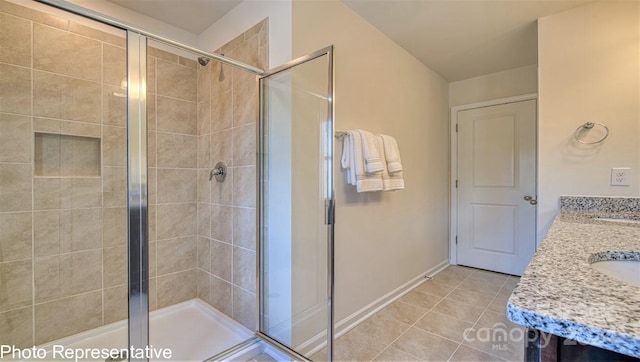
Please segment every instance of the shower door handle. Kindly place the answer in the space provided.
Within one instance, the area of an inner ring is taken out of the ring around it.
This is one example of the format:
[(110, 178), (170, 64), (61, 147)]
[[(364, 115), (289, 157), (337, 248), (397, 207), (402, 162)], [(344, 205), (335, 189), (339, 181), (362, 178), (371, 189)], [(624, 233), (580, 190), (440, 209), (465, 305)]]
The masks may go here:
[(328, 225), (333, 225), (335, 222), (335, 204), (333, 200), (331, 200), (327, 199), (326, 201), (325, 199), (325, 224)]

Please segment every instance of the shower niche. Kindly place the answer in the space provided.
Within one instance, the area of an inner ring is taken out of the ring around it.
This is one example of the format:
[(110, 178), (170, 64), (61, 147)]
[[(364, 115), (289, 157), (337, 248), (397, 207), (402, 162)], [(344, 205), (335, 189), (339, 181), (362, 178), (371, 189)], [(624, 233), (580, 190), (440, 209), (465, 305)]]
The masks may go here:
[(60, 134), (34, 132), (34, 177), (100, 177), (101, 161), (101, 138)]

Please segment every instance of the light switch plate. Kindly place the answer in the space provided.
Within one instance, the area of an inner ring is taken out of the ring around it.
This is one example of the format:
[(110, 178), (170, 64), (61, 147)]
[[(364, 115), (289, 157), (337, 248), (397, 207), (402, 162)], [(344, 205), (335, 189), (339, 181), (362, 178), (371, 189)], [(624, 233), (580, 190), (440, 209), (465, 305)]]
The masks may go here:
[(611, 168), (611, 186), (630, 186), (631, 168)]

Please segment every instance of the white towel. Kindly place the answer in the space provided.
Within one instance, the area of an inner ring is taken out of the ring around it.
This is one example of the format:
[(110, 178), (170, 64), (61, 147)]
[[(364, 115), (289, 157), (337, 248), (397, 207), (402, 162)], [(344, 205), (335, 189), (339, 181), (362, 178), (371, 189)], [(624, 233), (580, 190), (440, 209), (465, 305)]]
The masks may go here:
[[(383, 164), (383, 171), (381, 172), (384, 191), (391, 191), (404, 189), (404, 182), (403, 178), (402, 171), (396, 172), (392, 174), (389, 173), (387, 168), (388, 162), (385, 157), (384, 151), (381, 154), (381, 160)], [(378, 144), (381, 149), (383, 148), (383, 135), (378, 135), (377, 138)]]
[(362, 139), (362, 151), (364, 159), (365, 172), (370, 173), (374, 173), (382, 171), (383, 167), (380, 156), (381, 150), (378, 146), (377, 137), (373, 134), (367, 131), (363, 130), (358, 130)]
[(357, 192), (364, 192), (379, 191), (383, 190), (383, 185), (380, 173), (374, 174), (369, 174), (365, 172), (364, 161), (362, 150), (362, 140), (359, 132), (355, 131), (348, 131), (346, 136), (343, 139), (343, 153), (341, 163), (342, 167), (346, 169), (347, 183), (351, 185), (355, 185)]
[(391, 174), (402, 171), (402, 167), (400, 155), (398, 147), (397, 142), (394, 137), (386, 135), (380, 135), (383, 141), (383, 150), (387, 165), (388, 172)]

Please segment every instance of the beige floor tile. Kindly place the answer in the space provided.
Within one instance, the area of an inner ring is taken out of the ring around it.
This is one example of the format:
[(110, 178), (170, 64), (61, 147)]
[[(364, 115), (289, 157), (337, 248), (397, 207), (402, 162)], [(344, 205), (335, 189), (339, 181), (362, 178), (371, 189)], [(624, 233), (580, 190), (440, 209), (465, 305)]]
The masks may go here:
[(456, 288), (455, 290), (450, 293), (447, 297), (449, 299), (471, 305), (475, 307), (481, 308), (485, 308), (493, 301), (493, 296), (472, 291), (460, 288)]
[(418, 286), (415, 290), (424, 293), (432, 295), (444, 297), (448, 295), (454, 288), (454, 287), (445, 284), (441, 284), (436, 282), (432, 280), (428, 280)]
[(436, 296), (429, 294), (427, 294), (414, 290), (401, 297), (400, 301), (419, 307), (426, 309), (431, 309), (443, 299), (442, 297)]
[(451, 358), (449, 361), (454, 362), (467, 362), (494, 361), (501, 360), (496, 357), (474, 349), (463, 345), (461, 345)]
[(510, 294), (509, 295), (505, 295), (500, 293), (498, 293), (493, 301), (489, 304), (488, 309), (490, 311), (501, 313), (506, 313), (506, 305), (508, 301)]
[(386, 307), (378, 313), (382, 315), (386, 318), (393, 318), (402, 322), (410, 324), (414, 323), (424, 315), (427, 311), (426, 309), (402, 302), (403, 301), (397, 301)]
[(507, 360), (512, 360), (521, 361), (523, 357), (525, 329), (521, 326), (515, 324), (509, 321), (505, 313), (498, 313), (490, 311), (485, 311), (478, 321), (472, 332), (468, 335), (463, 344)]
[(366, 320), (349, 333), (356, 331), (356, 333), (362, 333), (362, 334), (375, 336), (382, 344), (389, 345), (403, 333), (410, 328), (411, 324), (406, 323), (394, 318), (389, 314), (377, 313)]
[(503, 284), (504, 284), (504, 280), (500, 281), (492, 281), (485, 278), (476, 278), (475, 279), (473, 275), (463, 281), (459, 286), (460, 288), (471, 291), (488, 295), (492, 297), (496, 295), (500, 290)]
[(411, 355), (396, 348), (392, 347), (389, 347), (386, 349), (376, 357), (375, 357), (374, 361), (420, 361), (419, 359)]
[(433, 281), (442, 284), (449, 286), (455, 287), (459, 285), (470, 275), (459, 269), (453, 269), (450, 267), (440, 272), (433, 277)]
[(451, 356), (458, 346), (458, 344), (415, 327), (412, 327), (393, 344), (394, 347), (404, 352), (417, 357), (422, 360), (429, 361), (442, 361), (446, 360)]
[(470, 323), (475, 323), (482, 313), (484, 309), (475, 307), (468, 304), (462, 303), (446, 298), (437, 305), (432, 311), (447, 315)]
[(443, 337), (459, 342), (463, 341), (465, 332), (473, 327), (472, 323), (467, 322), (442, 314), (434, 312), (430, 312), (417, 322), (415, 326), (422, 329), (437, 335)]
[(369, 361), (386, 348), (386, 345), (381, 342), (376, 335), (366, 333), (364, 328), (362, 329), (355, 328), (335, 341), (334, 348), (334, 359), (337, 361)]

